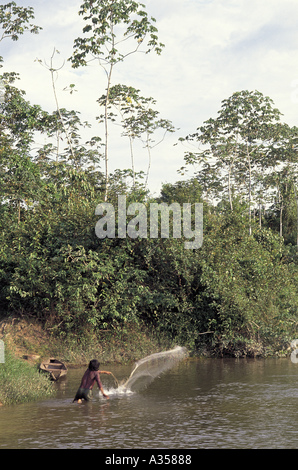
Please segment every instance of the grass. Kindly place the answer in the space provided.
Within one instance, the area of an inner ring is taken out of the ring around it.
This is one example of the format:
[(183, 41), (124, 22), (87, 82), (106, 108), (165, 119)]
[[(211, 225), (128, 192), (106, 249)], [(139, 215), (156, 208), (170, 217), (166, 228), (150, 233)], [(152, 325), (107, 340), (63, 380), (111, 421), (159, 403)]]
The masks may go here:
[(5, 362), (0, 364), (0, 402), (4, 405), (8, 405), (32, 401), (52, 395), (54, 392), (52, 385), (47, 376), (40, 374), (36, 366), (27, 363), (22, 360), (17, 358), (6, 348), (5, 351)]
[(161, 338), (137, 324), (129, 324), (124, 327), (109, 331), (101, 332), (97, 331), (86, 331), (79, 336), (75, 335), (68, 335), (63, 341), (56, 343), (56, 350), (54, 355), (70, 364), (87, 364), (90, 360), (95, 357), (103, 364), (114, 363), (119, 363), (126, 364), (140, 359), (148, 355), (161, 350), (169, 349), (172, 345), (170, 341), (165, 338)]

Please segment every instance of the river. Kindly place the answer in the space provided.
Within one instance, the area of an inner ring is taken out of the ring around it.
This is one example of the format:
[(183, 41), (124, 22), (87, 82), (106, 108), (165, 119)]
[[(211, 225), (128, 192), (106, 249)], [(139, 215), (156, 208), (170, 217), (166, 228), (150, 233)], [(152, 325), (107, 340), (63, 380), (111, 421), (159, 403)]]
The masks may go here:
[[(137, 393), (117, 394), (111, 377), (101, 375), (104, 386), (110, 393), (110, 399), (106, 400), (99, 396), (98, 390), (94, 389), (92, 402), (77, 404), (72, 402), (84, 369), (70, 369), (67, 378), (56, 384), (56, 394), (53, 398), (37, 402), (0, 408), (0, 449), (69, 449), (73, 448), (94, 449), (224, 449), (298, 448), (298, 389), (297, 384), (298, 366), (289, 359), (188, 359), (158, 378), (146, 388)], [(107, 366), (120, 381), (129, 376), (132, 366), (114, 365)]]

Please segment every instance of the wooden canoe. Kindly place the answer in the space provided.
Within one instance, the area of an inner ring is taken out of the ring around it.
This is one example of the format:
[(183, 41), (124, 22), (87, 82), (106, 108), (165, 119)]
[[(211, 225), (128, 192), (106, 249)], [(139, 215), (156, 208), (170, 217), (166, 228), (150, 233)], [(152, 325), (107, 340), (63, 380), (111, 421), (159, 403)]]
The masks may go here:
[(45, 361), (40, 364), (40, 370), (49, 373), (52, 379), (52, 380), (56, 381), (67, 374), (67, 369), (66, 365), (62, 362), (54, 358), (51, 358), (46, 361)]

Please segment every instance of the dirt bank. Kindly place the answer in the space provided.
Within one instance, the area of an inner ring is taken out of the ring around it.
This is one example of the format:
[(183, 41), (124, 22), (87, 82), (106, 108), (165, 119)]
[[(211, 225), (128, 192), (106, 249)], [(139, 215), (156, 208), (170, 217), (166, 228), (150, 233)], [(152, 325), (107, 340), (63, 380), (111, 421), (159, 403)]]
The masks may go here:
[(4, 340), (6, 346), (18, 357), (23, 358), (26, 356), (30, 360), (34, 362), (50, 357), (56, 357), (65, 362), (70, 366), (78, 366), (87, 364), (92, 357), (97, 357), (103, 363), (109, 363), (113, 362), (124, 363), (135, 361), (143, 357), (171, 346), (171, 344), (165, 341), (161, 341), (143, 327), (139, 325), (129, 325), (124, 328), (113, 330), (103, 330), (95, 333), (92, 331), (81, 333), (80, 336), (73, 334), (66, 337), (58, 336), (53, 333), (53, 329), (46, 329), (37, 321), (33, 319), (13, 317), (0, 320), (0, 339)]

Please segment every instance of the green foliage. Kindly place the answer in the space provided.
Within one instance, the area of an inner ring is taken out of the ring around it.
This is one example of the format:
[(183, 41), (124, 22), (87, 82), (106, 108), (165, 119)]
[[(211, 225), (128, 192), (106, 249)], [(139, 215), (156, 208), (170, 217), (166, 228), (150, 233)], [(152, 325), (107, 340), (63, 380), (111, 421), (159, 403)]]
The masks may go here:
[[(157, 103), (152, 97), (146, 98), (140, 95), (140, 90), (124, 85), (117, 84), (109, 89), (109, 94), (104, 94), (97, 100), (101, 106), (105, 106), (108, 113), (108, 119), (113, 122), (117, 121), (117, 117), (120, 117), (123, 130), (122, 136), (128, 137), (129, 141), (133, 175), (133, 183), (135, 186), (134, 155), (134, 143), (136, 139), (142, 142), (144, 148), (147, 150), (149, 159), (147, 175), (146, 174), (145, 188), (147, 185), (151, 163), (151, 149), (164, 140), (166, 134), (174, 132), (174, 127), (171, 121), (159, 117), (159, 112), (152, 107)], [(106, 114), (101, 114), (98, 118), (99, 122), (104, 122)], [(156, 135), (160, 136), (156, 143)], [(116, 110), (116, 114), (112, 110)]]
[[(158, 29), (153, 25), (156, 21), (153, 17), (149, 18), (145, 10), (145, 5), (138, 2), (131, 1), (96, 0), (98, 1), (86, 1), (81, 5), (79, 13), (87, 23), (83, 29), (83, 34), (91, 33), (91, 35), (81, 38), (77, 38), (74, 43), (74, 53), (71, 59), (74, 68), (83, 65), (87, 65), (87, 58), (91, 56), (103, 59), (104, 63), (116, 63), (124, 60), (125, 56), (132, 53), (135, 49), (138, 49), (148, 35), (147, 49), (147, 53), (153, 49), (159, 54), (163, 46), (158, 40), (156, 33)], [(136, 41), (136, 46), (131, 50), (125, 50), (126, 43), (122, 49), (118, 48), (129, 39)], [(121, 31), (121, 26), (127, 28)], [(116, 34), (119, 30), (120, 37)]]
[[(34, 19), (34, 11), (33, 7), (23, 7), (17, 6), (16, 2), (13, 1), (6, 4), (0, 5), (0, 42), (4, 39), (9, 38), (16, 42), (19, 38), (19, 36), (28, 31), (32, 33), (37, 34), (42, 28), (31, 23), (30, 22), (31, 19)], [(3, 58), (4, 57), (0, 56), (0, 67), (2, 67)]]
[(0, 364), (0, 402), (4, 405), (22, 403), (50, 396), (54, 391), (48, 377), (40, 374), (36, 366), (33, 366), (20, 359), (15, 358), (13, 354), (6, 347), (5, 352), (5, 363)]
[(201, 281), (205, 287), (204, 294), (212, 311), (209, 317), (209, 328), (214, 331), (213, 342), (225, 352), (233, 352), (239, 348), (241, 355), (245, 350), (265, 353), (268, 344), (278, 350), (291, 336), (296, 334), (297, 302), (297, 269), (292, 272), (287, 263), (287, 252), (280, 237), (270, 230), (262, 229), (255, 229), (252, 236), (247, 235), (244, 218), (238, 214), (223, 217), (221, 221), (217, 220), (217, 224), (205, 241), (202, 251), (202, 272)]
[(167, 183), (162, 185), (160, 201), (165, 203), (170, 204), (174, 202), (178, 202), (179, 204), (188, 203), (194, 204), (197, 203), (202, 202), (202, 189), (197, 179), (193, 178), (187, 181), (179, 181), (173, 184)]
[(0, 26), (2, 30), (2, 34), (0, 38), (0, 41), (6, 38), (10, 38), (14, 41), (18, 40), (20, 35), (27, 31), (36, 34), (42, 29), (38, 26), (29, 23), (30, 19), (34, 19), (34, 11), (33, 7), (19, 7), (14, 1), (0, 6)]
[[(94, 211), (99, 200), (103, 200), (104, 188), (98, 180), (101, 173), (94, 165), (92, 152), (80, 145), (77, 115), (63, 110), (63, 114), (73, 128), (73, 153), (58, 154), (59, 160), (49, 158), (52, 147), (44, 147), (37, 158), (29, 157), (34, 129), (48, 129), (49, 133), (59, 125), (56, 115), (50, 116), (26, 102), (14, 89), (15, 103), (15, 121), (3, 120), (3, 133), (0, 245), (1, 310), (9, 313), (33, 315), (58, 334), (69, 335), (84, 335), (86, 330), (118, 330), (128, 325), (144, 323), (158, 335), (187, 346), (195, 351), (207, 347), (221, 353), (254, 355), (280, 349), (296, 332), (297, 304), (297, 262), (284, 245), (283, 240), (272, 229), (253, 225), (252, 236), (248, 235), (246, 205), (234, 199), (234, 212), (229, 211), (224, 199), (216, 210), (205, 203), (203, 248), (196, 250), (185, 250), (183, 239), (97, 239), (94, 232), (96, 220)], [(117, 170), (111, 177), (109, 201), (116, 205), (118, 194), (126, 194), (128, 203), (135, 202), (195, 203), (201, 201), (202, 189), (196, 178), (163, 185), (160, 198), (146, 200), (146, 192), (135, 185), (131, 190), (128, 182), (131, 172)], [(23, 108), (33, 117), (31, 129), (21, 111)], [(78, 155), (85, 164), (80, 166), (72, 155)], [(15, 214), (15, 200), (19, 202), (17, 218)]]
[[(212, 118), (206, 121), (198, 128), (196, 133), (189, 135), (180, 141), (190, 142), (195, 141), (199, 143), (199, 151), (192, 151), (185, 154), (186, 165), (199, 165), (199, 169), (196, 174), (205, 194), (210, 194), (215, 198), (228, 198), (231, 212), (233, 210), (234, 198), (240, 196), (248, 205), (249, 221), (249, 230), (251, 234), (251, 223), (253, 207), (258, 207), (259, 211), (261, 205), (272, 192), (272, 188), (276, 185), (276, 166), (289, 160), (293, 163), (297, 161), (297, 153), (294, 158), (297, 131), (296, 128), (291, 129), (285, 124), (280, 123), (281, 112), (273, 106), (273, 101), (258, 91), (250, 92), (246, 90), (234, 93), (231, 97), (222, 101), (222, 106), (216, 119)], [(184, 166), (181, 171), (185, 170)]]

